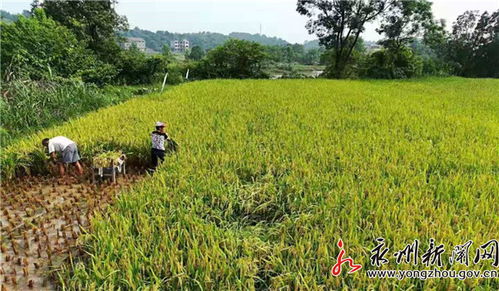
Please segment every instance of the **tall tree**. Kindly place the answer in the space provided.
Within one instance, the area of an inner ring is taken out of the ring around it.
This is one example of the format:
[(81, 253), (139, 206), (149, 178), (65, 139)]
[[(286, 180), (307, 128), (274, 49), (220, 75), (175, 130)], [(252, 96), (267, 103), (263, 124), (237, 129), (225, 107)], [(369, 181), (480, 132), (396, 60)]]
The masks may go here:
[(332, 71), (334, 77), (339, 78), (343, 77), (343, 74), (357, 42), (364, 29), (365, 24), (373, 21), (379, 17), (387, 8), (393, 4), (397, 0), (353, 0), (349, 1), (339, 0), (297, 0), (297, 12), (309, 18), (306, 26), (310, 34), (316, 34), (319, 39), (320, 43), (328, 49), (334, 49), (335, 56)]
[(380, 26), (375, 30), (380, 34), (384, 35), (384, 39), (379, 42), (386, 48), (397, 50), (406, 45), (416, 37), (420, 35), (426, 29), (431, 29), (433, 24), (433, 17), (431, 9), (432, 3), (426, 0), (410, 0), (406, 1), (394, 1), (388, 6), (384, 17), (381, 18)]
[(173, 54), (170, 48), (170, 46), (165, 44), (166, 45), (163, 45), (162, 49), (161, 54), (168, 59), (169, 59), (173, 58)]
[(118, 50), (116, 32), (127, 29), (127, 22), (126, 17), (118, 15), (114, 8), (118, 0), (104, 0), (96, 1), (74, 0), (45, 1), (41, 4), (35, 0), (33, 7), (41, 6), (45, 9), (47, 16), (57, 21), (72, 30), (79, 40), (83, 40), (87, 43), (88, 47), (98, 54), (104, 61), (111, 61), (117, 54)]
[(435, 53), (441, 57), (443, 56), (445, 49), (446, 44), (448, 40), (448, 34), (446, 28), (446, 22), (444, 18), (439, 20), (433, 20), (430, 25), (425, 28), (423, 37), (422, 39), (425, 45), (427, 45), (432, 49), (433, 49)]
[(499, 75), (499, 16), (499, 9), (490, 15), (487, 11), (480, 15), (477, 11), (467, 11), (458, 17), (456, 21), (453, 25), (449, 43), (450, 58), (457, 64), (457, 74), (465, 76), (489, 76), (498, 77)]
[(188, 56), (189, 59), (197, 61), (200, 60), (204, 57), (205, 53), (205, 51), (199, 46), (193, 46)]
[(82, 71), (89, 69), (96, 63), (95, 57), (90, 50), (84, 48), (84, 44), (78, 40), (70, 30), (51, 19), (47, 17), (42, 9), (34, 9), (31, 17), (19, 16), (18, 21), (8, 24), (0, 23), (0, 29), (2, 33), (1, 65), (3, 78), (6, 81), (16, 78), (47, 79), (57, 76), (66, 78), (80, 76)]

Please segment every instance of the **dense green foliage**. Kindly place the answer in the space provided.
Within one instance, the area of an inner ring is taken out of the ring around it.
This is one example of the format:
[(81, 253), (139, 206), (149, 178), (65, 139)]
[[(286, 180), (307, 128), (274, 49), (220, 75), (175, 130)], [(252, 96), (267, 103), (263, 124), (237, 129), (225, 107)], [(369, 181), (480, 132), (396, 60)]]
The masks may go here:
[(311, 41), (304, 41), (304, 48), (305, 50), (312, 49), (317, 49), (321, 48), (319, 41), (320, 40), (313, 40)]
[(263, 45), (271, 61), (278, 63), (296, 63), (308, 65), (314, 65), (319, 63), (320, 55), (323, 51), (316, 42), (311, 42), (305, 49), (305, 45), (297, 44), (290, 44), (281, 39), (268, 37), (264, 35), (243, 33), (231, 33), (227, 35), (206, 32), (200, 33), (192, 33), (182, 34), (159, 31), (155, 33), (146, 30), (142, 30), (136, 27), (132, 30), (127, 31), (121, 34), (127, 37), (139, 37), (145, 39), (147, 47), (159, 52), (163, 52), (165, 46), (169, 46), (171, 41), (185, 39), (189, 40), (192, 48), (187, 54), (186, 57), (191, 60), (199, 60), (204, 56), (205, 52), (222, 45), (230, 39), (235, 39), (251, 41)]
[(116, 57), (119, 51), (119, 47), (117, 41), (116, 31), (122, 30), (127, 28), (127, 21), (125, 17), (118, 15), (113, 6), (118, 2), (115, 0), (103, 0), (97, 1), (75, 0), (65, 1), (44, 1), (39, 6), (46, 10), (47, 15), (72, 31), (79, 40), (84, 40), (89, 48), (98, 56), (101, 61), (112, 64), (117, 62)]
[[(223, 64), (220, 57), (217, 64), (208, 64), (209, 58), (205, 56), (207, 50), (223, 45), (229, 39), (242, 39), (264, 44), (267, 72), (279, 71), (284, 72), (271, 77), (291, 77), (296, 78), (309, 76), (295, 71), (296, 65), (326, 65), (322, 76), (330, 78), (405, 78), (429, 75), (444, 76), (453, 74), (480, 77), (496, 77), (499, 73), (499, 44), (497, 34), (499, 23), (499, 12), (480, 14), (469, 11), (458, 17), (450, 34), (433, 19), (430, 2), (426, 0), (396, 1), (342, 1), (330, 0), (298, 1), (297, 11), (309, 17), (308, 27), (311, 33), (316, 33), (320, 40), (299, 44), (289, 44), (282, 40), (257, 34), (235, 33), (228, 35), (213, 33), (177, 34), (164, 31), (152, 32), (136, 28), (120, 34), (145, 38), (147, 46), (161, 52), (158, 56), (150, 56), (137, 52), (125, 52), (118, 47), (117, 31), (126, 28), (126, 19), (116, 14), (110, 0), (93, 3), (78, 0), (74, 5), (67, 1), (59, 1), (32, 5), (44, 8), (51, 18), (56, 20), (60, 25), (37, 16), (31, 21), (24, 19), (13, 26), (5, 27), (7, 37), (2, 40), (7, 52), (2, 54), (2, 77), (22, 75), (41, 80), (54, 76), (77, 78), (101, 86), (107, 84), (143, 84), (161, 81), (161, 76), (171, 68), (194, 68), (193, 79), (235, 77), (263, 77), (263, 74), (248, 74), (249, 69), (233, 67), (244, 63), (235, 64), (232, 59)], [(378, 42), (384, 47), (382, 51), (365, 50), (361, 35), (365, 24), (377, 19), (379, 24), (377, 30), (384, 38)], [(169, 48), (170, 41), (175, 39), (187, 39), (191, 41), (191, 48), (182, 56), (172, 54)], [(176, 77), (169, 83), (178, 83), (184, 80), (177, 72), (171, 72)], [(232, 62), (232, 73), (220, 68)], [(30, 27), (22, 27), (22, 23), (29, 23)], [(67, 59), (61, 60), (61, 55), (68, 55)], [(34, 33), (39, 26), (45, 29)], [(14, 16), (4, 13), (10, 20)], [(55, 51), (54, 57), (50, 55), (51, 49)], [(319, 47), (319, 42), (328, 48)], [(359, 23), (356, 19), (366, 19)], [(42, 50), (36, 49), (40, 43)], [(341, 14), (345, 19), (341, 23)]]
[(124, 84), (150, 84), (159, 80), (161, 75), (167, 70), (167, 65), (172, 57), (167, 55), (148, 56), (135, 49), (123, 50), (118, 46), (119, 38), (116, 33), (127, 28), (126, 18), (117, 14), (113, 6), (116, 2), (115, 0), (97, 1), (79, 1), (46, 1), (41, 5), (48, 15), (73, 31), (75, 35), (86, 41), (88, 49), (92, 50), (106, 66), (99, 66), (100, 71), (88, 73), (87, 81), (103, 84), (107, 83)]
[(468, 77), (499, 77), (499, 10), (496, 11), (491, 13), (486, 11), (480, 14), (478, 11), (467, 11), (460, 15), (452, 25), (452, 30), (449, 34), (445, 28), (445, 22), (435, 23), (425, 34), (423, 40), (426, 47), (422, 52), (419, 46), (414, 49), (423, 56), (425, 60), (425, 64), (442, 68), (449, 74), (458, 75)]
[(319, 64), (321, 54), (325, 51), (321, 48), (315, 48), (305, 49), (305, 46), (300, 44), (292, 44), (294, 45), (278, 46), (266, 46), (265, 50), (268, 55), (270, 60), (274, 62), (281, 63), (296, 63), (308, 65), (315, 65)]
[(229, 39), (225, 44), (209, 51), (206, 56), (197, 66), (193, 74), (198, 78), (263, 78), (267, 77), (263, 71), (263, 66), (264, 62), (267, 57), (263, 46), (257, 43), (248, 41), (233, 39)]
[[(452, 246), (470, 240), (480, 244), (497, 236), (498, 205), (497, 165), (499, 81), (454, 78), (419, 81), (339, 81), (323, 80), (237, 81), (223, 80), (196, 82), (176, 87), (165, 94), (136, 99), (37, 134), (11, 146), (3, 154), (3, 160), (29, 163), (39, 148), (39, 140), (43, 137), (63, 134), (77, 141), (83, 157), (89, 157), (105, 148), (124, 150), (132, 160), (148, 163), (150, 142), (149, 134), (155, 121), (166, 121), (170, 135), (180, 143), (181, 151), (168, 157), (155, 174), (122, 194), (106, 215), (93, 219), (91, 231), (83, 244), (88, 255), (82, 260), (73, 260), (73, 270), (61, 274), (63, 287), (74, 289), (193, 289), (217, 290), (286, 289), (335, 290), (346, 288), (353, 290), (370, 289), (498, 289), (498, 281), (490, 279), (375, 280), (366, 278), (365, 269), (377, 269), (369, 264), (370, 250), (376, 245), (374, 238), (385, 237), (391, 253), (416, 239), (421, 241), (421, 249), (427, 249), (429, 237), (447, 246), (443, 259), (447, 263)], [(345, 243), (346, 254), (364, 267), (357, 273), (333, 277), (329, 272), (339, 252), (336, 243), (340, 237)], [(391, 257), (388, 269), (419, 269), (423, 266), (396, 265)], [(472, 268), (492, 269), (490, 263), (482, 262)], [(454, 268), (445, 263), (442, 269)], [(110, 132), (127, 133), (113, 136)]]
[(408, 0), (404, 1), (392, 1), (392, 3), (386, 5), (387, 7), (386, 16), (381, 19), (381, 22), (377, 30), (384, 38), (378, 42), (386, 48), (392, 50), (395, 54), (399, 54), (399, 50), (408, 45), (413, 40), (415, 36), (419, 34), (424, 30), (430, 29), (434, 26), (432, 12), (431, 8), (432, 4), (429, 0)]
[(352, 61), (351, 58), (354, 50), (366, 24), (387, 16), (392, 16), (392, 11), (391, 7), (402, 1), (381, 0), (371, 1), (365, 1), (359, 0), (355, 1), (327, 0), (298, 0), (296, 9), (298, 13), (307, 17), (308, 19), (306, 26), (310, 34), (315, 34), (318, 38), (320, 43), (334, 55), (333, 61), (328, 69), (330, 77), (339, 78), (347, 77), (346, 72)]
[(192, 47), (188, 55), (188, 58), (191, 60), (198, 61), (202, 59), (205, 55), (205, 51), (199, 46), (196, 46)]
[(402, 47), (398, 49), (384, 49), (374, 52), (367, 57), (364, 64), (359, 70), (361, 76), (370, 78), (391, 79), (401, 79), (421, 76), (423, 71), (423, 60), (414, 54), (412, 50), (406, 47)]
[[(116, 104), (130, 98), (136, 89), (130, 88), (111, 89), (105, 84), (149, 84), (156, 80), (158, 72), (166, 72), (167, 60), (162, 57), (148, 57), (133, 50), (125, 52), (119, 48), (113, 30), (118, 28), (112, 21), (115, 10), (102, 9), (106, 4), (105, 0), (95, 4), (74, 1), (70, 3), (66, 1), (46, 2), (40, 5), (35, 1), (31, 14), (17, 15), (14, 21), (1, 23), (2, 39), (1, 60), (2, 96), (0, 101), (1, 123), (0, 137), (2, 147), (21, 136), (97, 109), (101, 107)], [(106, 51), (103, 47), (112, 48)]]
[[(361, 69), (366, 65), (361, 63), (367, 58), (368, 54), (364, 45), (363, 39), (359, 37), (353, 49), (350, 57), (343, 66), (342, 77), (347, 78), (358, 78), (361, 73)], [(327, 50), (321, 55), (320, 60), (320, 64), (327, 65), (322, 76), (329, 78), (337, 78), (337, 68), (336, 64), (337, 60), (337, 55), (335, 47)]]
[(77, 81), (61, 80), (53, 81), (45, 81), (37, 82), (16, 80), (2, 85), (2, 96), (0, 107), (0, 117), (1, 123), (0, 134), (1, 146), (11, 143), (11, 140), (34, 132), (43, 128), (48, 127), (99, 108), (119, 103), (128, 99), (138, 92), (136, 88), (128, 87), (106, 87), (101, 89), (89, 84)]
[[(10, 23), (1, 23), (2, 35), (1, 66), (2, 79), (7, 82), (17, 79), (54, 81), (54, 78), (77, 79), (100, 86), (108, 84), (150, 84), (159, 80), (161, 75), (167, 70), (167, 65), (172, 59), (171, 55), (148, 56), (136, 50), (122, 50), (119, 46), (113, 31), (109, 37), (109, 32), (122, 26), (101, 23), (109, 20), (113, 13), (99, 10), (99, 4), (95, 7), (79, 2), (85, 12), (85, 18), (76, 18), (80, 12), (71, 9), (66, 1), (58, 1), (56, 6), (52, 3), (44, 3), (43, 8), (34, 8), (30, 17), (19, 16), (17, 21)], [(86, 28), (76, 24), (75, 19), (79, 19), (94, 28)], [(99, 29), (98, 36), (94, 36), (93, 29)], [(79, 36), (87, 33), (91, 34), (84, 37)], [(72, 24), (67, 26), (62, 24), (68, 22)], [(91, 21), (92, 14), (96, 19)], [(47, 10), (51, 13), (48, 17)]]
[(133, 47), (130, 50), (122, 51), (119, 64), (120, 68), (117, 78), (120, 83), (132, 85), (141, 84), (150, 84), (155, 81), (159, 81), (167, 69), (168, 59), (160, 55), (148, 56)]
[(3, 78), (7, 80), (18, 78), (45, 79), (57, 76), (68, 78), (70, 77), (81, 76), (83, 72), (95, 66), (96, 60), (93, 56), (92, 52), (86, 49), (84, 43), (77, 40), (70, 30), (65, 27), (60, 25), (46, 16), (43, 10), (37, 9), (32, 17), (28, 18), (22, 16), (15, 22), (7, 24), (1, 23), (2, 37), (1, 62)]
[(241, 32), (233, 32), (228, 34), (229, 38), (233, 38), (243, 40), (254, 42), (258, 43), (265, 46), (276, 46), (274, 45), (282, 46), (290, 44), (286, 41), (280, 38), (276, 37), (270, 37), (265, 35), (259, 34), (253, 34)]
[(491, 14), (485, 12), (480, 15), (477, 11), (468, 11), (458, 17), (453, 26), (452, 34), (448, 37), (447, 48), (446, 55), (449, 61), (455, 65), (455, 73), (462, 76), (479, 77), (499, 77), (499, 9)]
[[(298, 0), (297, 11), (309, 18), (307, 25), (309, 32), (317, 35), (321, 44), (327, 48), (326, 56), (327, 64), (324, 76), (335, 78), (349, 78), (361, 76), (371, 78), (399, 78), (416, 77), (422, 75), (445, 75), (454, 74), (471, 77), (499, 77), (499, 39), (497, 35), (499, 31), (499, 11), (491, 13), (485, 12), (481, 15), (476, 11), (468, 11), (458, 17), (450, 34), (445, 30), (445, 24), (434, 21), (431, 9), (432, 3), (427, 0), (399, 0), (353, 1), (325, 0)], [(366, 24), (378, 20), (377, 32), (384, 37), (378, 42), (386, 50), (359, 57), (355, 49)], [(418, 35), (422, 39), (415, 39)]]

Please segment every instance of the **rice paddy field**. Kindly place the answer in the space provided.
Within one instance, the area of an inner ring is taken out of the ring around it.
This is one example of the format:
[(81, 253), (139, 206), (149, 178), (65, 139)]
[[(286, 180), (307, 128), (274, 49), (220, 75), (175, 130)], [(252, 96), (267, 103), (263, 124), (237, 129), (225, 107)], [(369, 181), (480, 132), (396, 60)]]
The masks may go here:
[[(131, 163), (143, 166), (149, 162), (150, 136), (155, 121), (166, 121), (166, 131), (179, 143), (180, 151), (169, 155), (154, 175), (144, 177), (119, 195), (105, 211), (96, 213), (77, 241), (83, 255), (70, 257), (65, 265), (56, 270), (57, 285), (62, 288), (75, 289), (267, 290), (297, 290), (370, 289), (498, 290), (498, 278), (442, 279), (372, 279), (365, 272), (378, 269), (421, 270), (437, 268), (444, 270), (499, 270), (492, 259), (467, 266), (449, 263), (453, 247), (471, 241), (470, 262), (480, 245), (499, 237), (499, 80), (487, 79), (435, 78), (401, 81), (297, 80), (213, 80), (183, 84), (165, 92), (137, 98), (116, 106), (100, 110), (21, 140), (2, 151), (2, 176), (7, 180), (22, 173), (43, 173), (43, 152), (39, 145), (41, 138), (64, 135), (76, 141), (85, 161), (103, 150), (123, 150)], [(430, 238), (445, 246), (441, 266), (404, 263), (396, 264), (393, 254), (416, 239), (420, 241), (420, 256), (428, 249)], [(345, 257), (350, 257), (363, 268), (349, 275), (347, 263), (338, 277), (330, 274), (340, 251), (337, 243), (340, 238), (344, 242)], [(381, 236), (390, 250), (386, 256), (390, 262), (379, 267), (372, 265), (370, 257)]]

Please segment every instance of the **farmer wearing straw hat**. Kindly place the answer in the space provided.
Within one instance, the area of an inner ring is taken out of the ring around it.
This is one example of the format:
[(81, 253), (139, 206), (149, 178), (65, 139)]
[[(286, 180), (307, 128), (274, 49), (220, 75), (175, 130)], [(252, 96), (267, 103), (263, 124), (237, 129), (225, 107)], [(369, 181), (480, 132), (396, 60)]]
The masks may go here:
[(152, 165), (151, 172), (154, 172), (157, 166), (158, 166), (159, 160), (164, 161), (165, 153), (166, 150), (165, 145), (170, 139), (167, 133), (164, 131), (165, 127), (165, 123), (157, 121), (155, 125), (156, 130), (151, 133), (152, 146), (151, 151), (151, 155)]

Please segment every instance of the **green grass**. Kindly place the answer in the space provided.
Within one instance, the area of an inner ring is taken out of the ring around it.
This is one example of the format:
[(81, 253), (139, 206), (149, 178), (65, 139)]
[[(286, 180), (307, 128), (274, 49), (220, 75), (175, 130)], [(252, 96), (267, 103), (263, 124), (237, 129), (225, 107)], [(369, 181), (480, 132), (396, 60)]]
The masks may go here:
[(118, 104), (131, 98), (136, 94), (140, 94), (143, 88), (136, 86), (107, 86), (102, 88), (76, 81), (65, 80), (40, 82), (34, 81), (19, 80), (2, 84), (2, 97), (0, 101), (0, 114), (1, 118), (0, 137), (0, 146), (4, 147), (13, 142), (21, 136), (25, 136), (75, 117), (102, 107)]
[[(228, 81), (222, 80), (196, 82), (178, 86), (161, 95), (153, 95), (104, 109), (40, 133), (7, 148), (2, 155), (12, 167), (3, 168), (4, 174), (18, 164), (34, 166), (38, 143), (43, 136), (65, 135), (77, 141), (84, 156), (89, 157), (103, 148), (124, 150), (136, 162), (147, 163), (149, 151), (149, 134), (156, 120), (167, 122), (167, 130), (180, 145), (180, 152), (169, 156), (154, 176), (145, 179), (120, 197), (107, 214), (94, 218), (91, 231), (84, 241), (86, 257), (73, 260), (73, 266), (58, 273), (65, 288), (148, 288), (204, 290), (277, 289), (289, 290), (346, 289), (471, 289), (499, 289), (498, 279), (430, 279), (423, 281), (416, 279), (368, 279), (364, 270), (376, 268), (369, 264), (370, 250), (375, 247), (375, 238), (384, 236), (390, 248), (388, 269), (426, 269), (421, 263), (417, 266), (394, 263), (393, 253), (416, 239), (421, 241), (420, 255), (426, 250), (430, 237), (446, 246), (443, 269), (457, 269), (447, 262), (453, 246), (473, 239), (471, 261), (477, 245), (498, 237), (499, 194), (499, 80), (447, 78), (400, 81), (265, 80)], [(336, 243), (340, 237), (345, 243), (346, 254), (365, 267), (356, 273), (349, 274), (333, 277), (330, 273), (339, 251)], [(494, 269), (488, 261), (464, 269)]]

